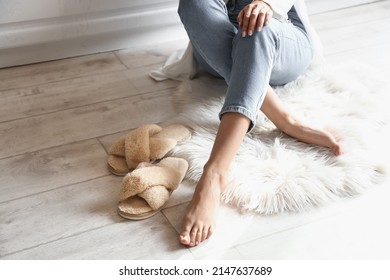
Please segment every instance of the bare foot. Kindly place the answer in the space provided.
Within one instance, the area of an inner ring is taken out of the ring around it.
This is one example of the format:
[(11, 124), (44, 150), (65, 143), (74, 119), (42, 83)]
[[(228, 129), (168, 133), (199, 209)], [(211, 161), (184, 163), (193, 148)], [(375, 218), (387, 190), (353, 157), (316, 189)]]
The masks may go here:
[(187, 210), (187, 212), (183, 220), (182, 230), (179, 238), (181, 243), (191, 247), (196, 246), (211, 236), (215, 227), (215, 217), (220, 201), (220, 196), (222, 191), (225, 186), (225, 175), (220, 175), (222, 174), (208, 171), (204, 171), (203, 175), (197, 185), (191, 202)]
[(322, 129), (309, 126), (298, 121), (294, 120), (284, 129), (285, 133), (299, 140), (307, 143), (312, 144), (318, 145), (330, 148), (331, 151), (337, 156), (338, 156), (344, 153), (344, 151), (342, 147), (331, 133), (327, 131)]
[(306, 143), (318, 145), (330, 148), (333, 153), (337, 156), (344, 153), (342, 146), (338, 142), (332, 133), (319, 128), (316, 128), (295, 119), (289, 112), (274, 91), (272, 87), (268, 86), (266, 95), (263, 103), (261, 107), (261, 111), (275, 124), (275, 126), (287, 134), (297, 139)]

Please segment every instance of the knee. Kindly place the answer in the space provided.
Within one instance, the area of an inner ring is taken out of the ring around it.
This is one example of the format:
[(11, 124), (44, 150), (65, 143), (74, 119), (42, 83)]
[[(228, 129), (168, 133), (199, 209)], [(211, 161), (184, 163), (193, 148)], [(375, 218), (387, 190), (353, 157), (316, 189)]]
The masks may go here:
[(192, 15), (196, 14), (197, 7), (201, 1), (193, 0), (180, 0), (179, 3), (178, 9), (178, 13), (182, 21), (187, 18), (191, 18), (191, 13)]
[(182, 21), (184, 20), (188, 21), (190, 19), (201, 19), (209, 13), (209, 11), (216, 7), (214, 6), (217, 5), (221, 5), (220, 1), (224, 4), (223, 0), (180, 0), (179, 3), (178, 9), (178, 13)]
[(271, 24), (268, 25), (264, 27), (263, 27), (261, 31), (255, 31), (253, 35), (251, 36), (242, 37), (242, 33), (241, 28), (239, 30), (236, 36), (236, 38), (234, 44), (255, 46), (259, 46), (263, 47), (268, 46), (276, 46), (278, 41), (278, 37), (277, 30), (273, 28)]
[(265, 42), (275, 42), (277, 39), (277, 30), (273, 24), (271, 23), (262, 28), (261, 31), (255, 31), (253, 35), (257, 40)]

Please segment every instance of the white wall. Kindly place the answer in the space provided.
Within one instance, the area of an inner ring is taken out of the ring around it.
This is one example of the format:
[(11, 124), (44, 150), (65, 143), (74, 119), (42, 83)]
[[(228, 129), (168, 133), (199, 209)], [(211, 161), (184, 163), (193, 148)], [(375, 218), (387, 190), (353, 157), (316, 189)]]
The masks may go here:
[(167, 41), (186, 36), (176, 12), (177, 10), (178, 0), (93, 0), (0, 0), (0, 67), (43, 61), (86, 54), (139, 46)]
[[(179, 0), (26, 0), (0, 0), (0, 67), (10, 66), (94, 53), (132, 47), (138, 47), (186, 37), (185, 32), (181, 25), (176, 11)], [(324, 11), (373, 1), (367, 0), (307, 0), (309, 12), (316, 13)]]

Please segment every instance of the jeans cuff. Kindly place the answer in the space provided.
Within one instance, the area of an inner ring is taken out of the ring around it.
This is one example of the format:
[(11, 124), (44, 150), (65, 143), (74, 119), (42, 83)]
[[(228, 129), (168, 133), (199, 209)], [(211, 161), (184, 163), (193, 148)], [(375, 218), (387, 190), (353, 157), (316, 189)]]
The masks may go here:
[(227, 113), (231, 112), (230, 113), (234, 112), (235, 113), (239, 113), (247, 117), (250, 121), (250, 125), (248, 130), (247, 133), (249, 133), (252, 131), (256, 124), (257, 119), (257, 115), (254, 114), (247, 109), (241, 106), (226, 106), (228, 107), (223, 107), (219, 114), (219, 118), (221, 119), (223, 114)]

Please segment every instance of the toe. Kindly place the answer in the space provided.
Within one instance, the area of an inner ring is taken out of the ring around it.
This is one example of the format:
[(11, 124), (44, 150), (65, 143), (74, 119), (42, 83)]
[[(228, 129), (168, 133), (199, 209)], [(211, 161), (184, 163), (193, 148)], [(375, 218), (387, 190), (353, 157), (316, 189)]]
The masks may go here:
[(180, 243), (182, 243), (184, 245), (189, 245), (190, 243), (191, 237), (190, 239), (191, 225), (189, 224), (184, 224), (183, 227), (182, 231), (179, 237), (180, 239)]
[(202, 234), (201, 241), (202, 242), (207, 239), (209, 232), (209, 227), (205, 227), (203, 230)]
[(190, 241), (189, 235), (180, 234), (179, 239), (180, 239), (180, 243), (184, 245), (189, 245)]
[(199, 245), (203, 240), (202, 241), (203, 229), (199, 229), (196, 235), (195, 245)]
[(208, 232), (206, 238), (206, 239), (210, 238), (213, 233), (213, 230), (211, 226), (208, 230)]
[(196, 239), (198, 231), (198, 230), (197, 226), (196, 228), (194, 227), (191, 232), (190, 235), (190, 244), (189, 244), (191, 247), (196, 245)]

